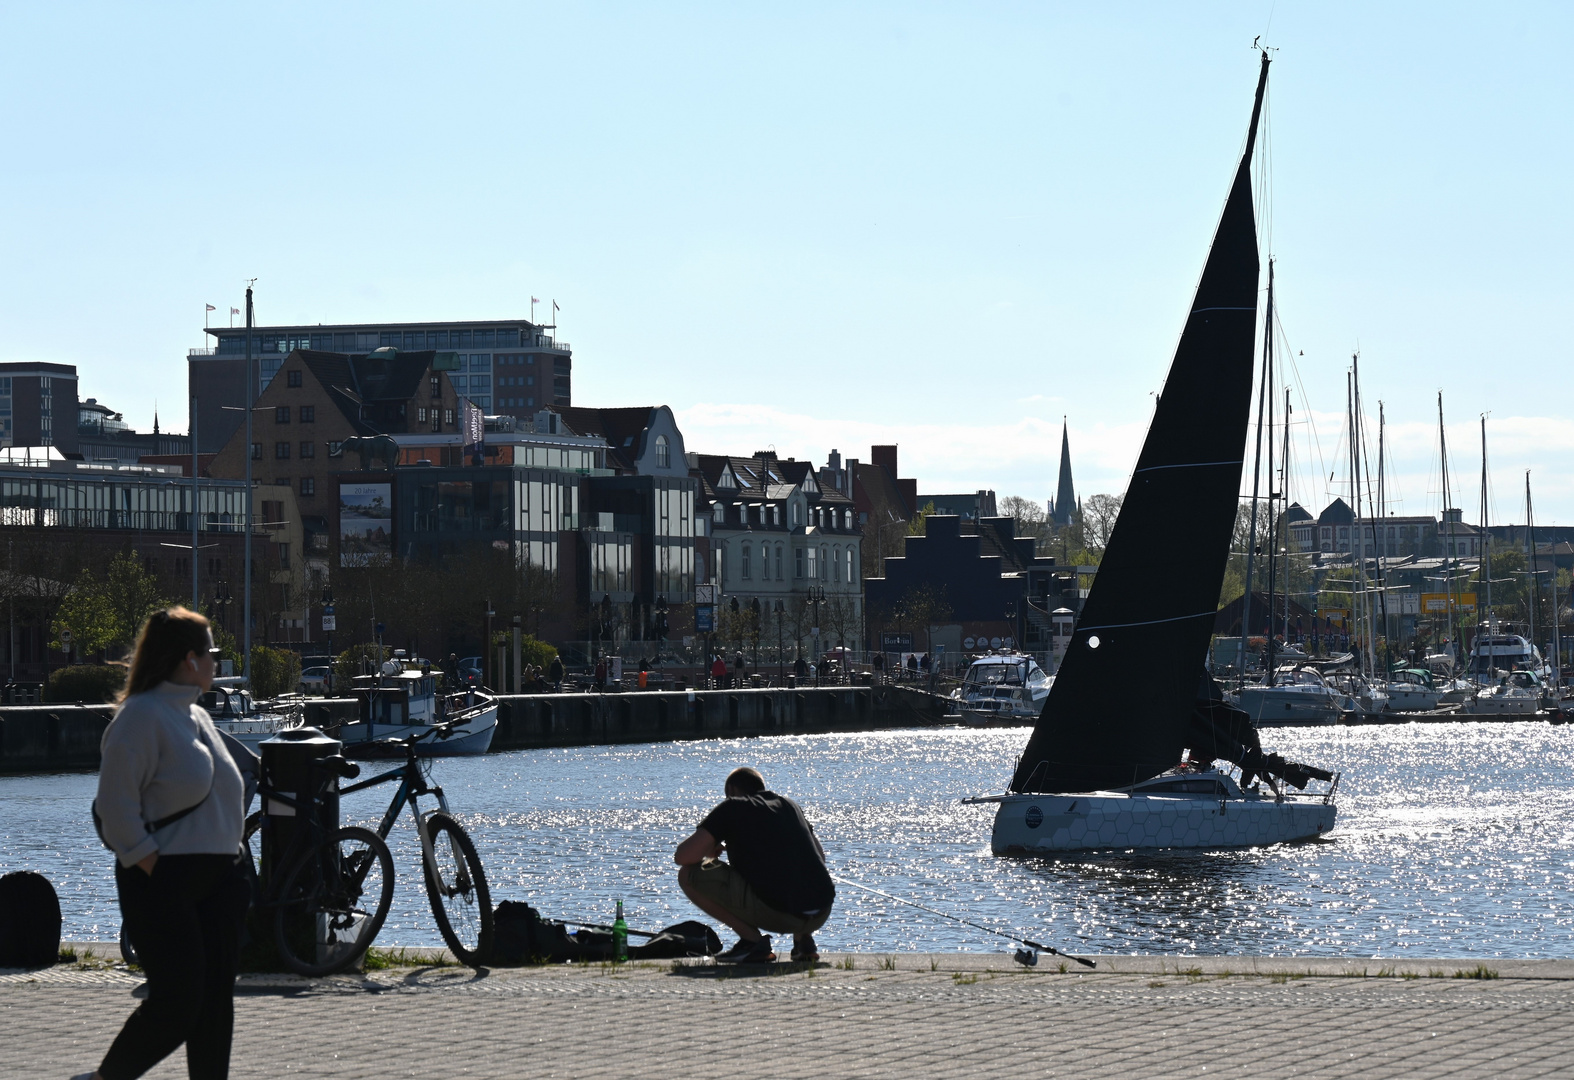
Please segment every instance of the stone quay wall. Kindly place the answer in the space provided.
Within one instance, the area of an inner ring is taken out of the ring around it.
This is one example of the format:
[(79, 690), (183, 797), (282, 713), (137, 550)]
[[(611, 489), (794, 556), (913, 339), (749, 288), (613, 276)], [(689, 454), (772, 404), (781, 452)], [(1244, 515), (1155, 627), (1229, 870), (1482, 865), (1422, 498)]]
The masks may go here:
[[(524, 695), (499, 695), (498, 724), (491, 751), (804, 733), (865, 731), (940, 724), (945, 711), (945, 699), (906, 687), (887, 686)], [(0, 707), (0, 773), (30, 773), (98, 768), (100, 740), (115, 706), (78, 704)], [(339, 723), (357, 718), (355, 699), (312, 699), (306, 703), (306, 723), (331, 732)]]

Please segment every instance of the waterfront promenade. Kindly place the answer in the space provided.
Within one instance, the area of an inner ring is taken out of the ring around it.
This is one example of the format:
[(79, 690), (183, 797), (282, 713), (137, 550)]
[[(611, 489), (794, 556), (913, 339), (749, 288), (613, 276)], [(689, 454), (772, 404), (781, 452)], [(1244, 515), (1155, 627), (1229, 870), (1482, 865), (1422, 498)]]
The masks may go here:
[[(826, 954), (818, 967), (719, 968), (703, 961), (473, 971), (453, 966), (394, 966), (320, 981), (270, 975), (245, 975), (239, 984), (233, 1076), (694, 1077), (1196, 1077), (1269, 1074), (1303, 1077), (1536, 1077), (1574, 1074), (1574, 961), (1353, 961), (1264, 958), (1101, 958), (1094, 974), (1043, 956), (1037, 968), (1023, 969), (1001, 954)], [(0, 1076), (65, 1077), (94, 1066), (138, 994), (142, 981), (123, 967), (90, 960), (37, 972), (0, 972)], [(150, 1077), (184, 1077), (184, 1053), (169, 1058)]]

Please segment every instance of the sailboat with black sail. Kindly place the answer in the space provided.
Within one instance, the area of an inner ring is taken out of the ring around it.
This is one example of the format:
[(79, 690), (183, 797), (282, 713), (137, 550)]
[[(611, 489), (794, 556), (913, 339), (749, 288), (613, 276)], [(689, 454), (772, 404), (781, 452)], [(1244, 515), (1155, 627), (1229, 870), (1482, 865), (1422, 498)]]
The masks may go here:
[[(1259, 265), (1250, 167), (1267, 81), (1269, 58), (1264, 52), (1246, 144), (1188, 318), (1103, 560), (1053, 687), (1005, 794), (968, 801), (998, 803), (991, 846), (998, 855), (1114, 847), (1207, 847), (1263, 844), (1318, 836), (1333, 826), (1335, 774), (1264, 752), (1247, 714), (1228, 705), (1204, 667), (1235, 523), (1252, 392)], [(1323, 795), (1297, 795), (1313, 778), (1330, 783)], [(1212, 763), (1220, 759), (1240, 767), (1239, 779)], [(1133, 665), (1140, 657), (1143, 676), (1132, 679)], [(1171, 523), (1188, 522), (1178, 536)]]

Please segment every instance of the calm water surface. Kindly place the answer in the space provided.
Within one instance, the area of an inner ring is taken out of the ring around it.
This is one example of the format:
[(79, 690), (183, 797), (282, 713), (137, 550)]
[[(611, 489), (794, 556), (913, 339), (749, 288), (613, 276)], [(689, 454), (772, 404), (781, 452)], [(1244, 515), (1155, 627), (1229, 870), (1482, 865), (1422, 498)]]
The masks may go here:
[[(478, 843), (496, 899), (524, 899), (550, 915), (609, 920), (615, 899), (624, 898), (632, 925), (651, 930), (695, 915), (676, 888), (670, 852), (717, 800), (726, 772), (740, 763), (759, 767), (772, 787), (804, 804), (838, 875), (1073, 950), (1120, 953), (1232, 953), (1293, 955), (1574, 957), (1574, 728), (1531, 724), (1441, 724), (1342, 729), (1282, 729), (1265, 733), (1272, 750), (1344, 772), (1337, 827), (1326, 841), (1267, 849), (1188, 853), (1105, 853), (1039, 860), (997, 859), (988, 852), (992, 807), (959, 805), (961, 795), (1001, 791), (1028, 731), (939, 729), (518, 752), (436, 762), (435, 775)], [(68, 938), (113, 938), (120, 922), (107, 855), (94, 837), (87, 812), (96, 779), (91, 773), (0, 778), (6, 825), (0, 841), (0, 871), (28, 867), (47, 874), (61, 893)], [(843, 886), (834, 917), (819, 937), (822, 948), (890, 951), (994, 948), (1003, 941)], [(395, 904), (380, 941), (390, 944), (440, 944), (418, 875), (418, 853), (407, 814), (390, 838), (399, 875)], [(373, 825), (391, 792), (386, 786), (345, 800), (346, 821)]]

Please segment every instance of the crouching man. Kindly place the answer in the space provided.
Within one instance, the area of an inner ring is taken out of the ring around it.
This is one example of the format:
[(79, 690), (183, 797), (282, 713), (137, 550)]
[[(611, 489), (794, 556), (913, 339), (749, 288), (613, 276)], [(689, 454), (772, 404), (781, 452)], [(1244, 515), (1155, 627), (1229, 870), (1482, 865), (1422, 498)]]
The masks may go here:
[[(819, 959), (813, 933), (827, 922), (836, 895), (821, 846), (799, 805), (790, 799), (766, 789), (761, 773), (745, 766), (730, 773), (724, 787), (725, 798), (676, 849), (674, 861), (680, 865), (678, 880), (686, 896), (701, 910), (738, 933), (739, 942), (716, 959), (724, 963), (768, 963), (777, 959), (766, 931), (794, 935), (792, 961), (813, 963)], [(729, 861), (718, 858), (725, 850)]]

